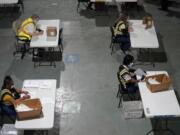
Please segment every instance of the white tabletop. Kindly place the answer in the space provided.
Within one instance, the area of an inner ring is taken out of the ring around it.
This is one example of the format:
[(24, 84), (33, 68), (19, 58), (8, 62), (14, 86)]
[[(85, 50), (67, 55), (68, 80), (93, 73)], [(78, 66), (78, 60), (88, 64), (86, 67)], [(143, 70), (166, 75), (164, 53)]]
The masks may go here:
[(14, 4), (18, 3), (18, 0), (0, 0), (0, 4)]
[[(60, 26), (60, 20), (40, 20), (38, 23), (38, 27), (42, 30), (44, 31), (43, 35), (35, 36), (33, 36), (30, 43), (30, 47), (34, 48), (38, 47), (36, 48), (53, 47), (57, 47), (58, 45), (59, 30)], [(47, 35), (46, 30), (48, 26), (56, 27), (57, 29), (57, 33), (56, 37), (47, 37)]]
[[(169, 90), (160, 92), (152, 93), (147, 87), (145, 82), (139, 82), (138, 84), (141, 97), (143, 105), (145, 116), (148, 118), (157, 117), (161, 117), (165, 116), (169, 117), (173, 116), (172, 117), (176, 116), (174, 117), (180, 116), (180, 107), (175, 94), (174, 90), (171, 87)], [(166, 74), (168, 73), (165, 71), (148, 71), (147, 74), (147, 76), (152, 75), (165, 73)]]
[(16, 120), (15, 125), (16, 128), (20, 130), (45, 130), (53, 128), (54, 122), (55, 101), (56, 85), (56, 80), (52, 79), (53, 80), (25, 80), (23, 84), (23, 88), (29, 91), (31, 96), (31, 98), (40, 98), (41, 104), (42, 102), (42, 107), (43, 117), (41, 118), (36, 118), (36, 119), (20, 121)]
[(159, 43), (157, 37), (157, 35), (155, 30), (154, 23), (152, 27), (153, 28), (145, 29), (145, 25), (142, 24), (142, 20), (129, 20), (130, 24), (132, 24), (133, 32), (130, 32), (131, 47), (134, 48), (159, 48)]

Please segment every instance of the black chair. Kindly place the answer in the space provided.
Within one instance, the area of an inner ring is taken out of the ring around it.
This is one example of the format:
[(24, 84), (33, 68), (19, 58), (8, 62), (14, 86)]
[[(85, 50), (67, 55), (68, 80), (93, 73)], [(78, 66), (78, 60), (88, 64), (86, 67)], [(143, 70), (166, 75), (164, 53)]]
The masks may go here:
[(17, 20), (13, 22), (12, 27), (15, 38), (15, 44), (14, 42), (15, 47), (15, 51), (13, 53), (14, 56), (17, 54), (21, 53), (21, 59), (23, 59), (26, 53), (30, 51), (29, 50), (30, 41), (27, 37), (23, 36), (18, 36), (17, 32), (19, 28), (18, 22)]
[[(111, 35), (111, 41), (110, 45), (111, 51), (111, 56), (114, 51), (114, 48), (116, 44), (120, 45), (121, 47), (121, 42), (118, 42), (115, 37), (114, 32), (114, 30), (112, 26), (110, 27)], [(122, 50), (123, 53), (126, 54), (126, 51)]]
[(80, 2), (81, 3), (86, 7), (88, 7), (88, 5), (90, 1), (91, 0), (78, 0), (77, 9), (77, 13), (80, 6)]
[(62, 54), (63, 52), (63, 48), (62, 39), (62, 35), (63, 29), (62, 27), (59, 31), (59, 38), (58, 45), (59, 49), (61, 52)]
[(128, 92), (129, 91), (125, 88), (124, 87), (121, 82), (119, 75), (119, 72), (117, 72), (117, 77), (119, 81), (118, 90), (116, 97), (118, 98), (119, 96), (119, 101), (118, 108), (120, 108), (122, 103), (122, 100), (125, 95), (127, 95), (130, 100), (135, 100), (136, 99), (135, 94), (136, 93), (132, 93)]

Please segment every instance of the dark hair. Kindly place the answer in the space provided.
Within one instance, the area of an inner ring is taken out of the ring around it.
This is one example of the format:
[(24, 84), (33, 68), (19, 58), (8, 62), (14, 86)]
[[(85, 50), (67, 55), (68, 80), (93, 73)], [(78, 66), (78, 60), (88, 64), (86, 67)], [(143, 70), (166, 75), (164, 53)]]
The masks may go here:
[(11, 84), (13, 82), (12, 78), (8, 75), (9, 76), (5, 76), (1, 90), (2, 88), (2, 90), (7, 88), (6, 87), (6, 86)]
[(123, 60), (123, 64), (126, 65), (128, 65), (134, 61), (134, 57), (131, 55), (126, 55)]
[(128, 18), (128, 14), (126, 13), (124, 13), (120, 15), (120, 20), (125, 21), (126, 22)]
[(34, 14), (30, 17), (34, 20), (35, 19), (40, 19), (40, 17), (38, 15)]

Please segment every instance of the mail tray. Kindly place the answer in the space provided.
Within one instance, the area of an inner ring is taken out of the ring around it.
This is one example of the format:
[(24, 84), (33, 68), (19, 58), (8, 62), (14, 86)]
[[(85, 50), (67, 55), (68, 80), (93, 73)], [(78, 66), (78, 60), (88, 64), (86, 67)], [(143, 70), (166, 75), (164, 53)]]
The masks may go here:
[[(154, 75), (146, 77), (145, 80), (146, 84), (148, 88), (151, 92), (157, 92), (161, 91), (168, 90), (171, 85), (171, 81), (170, 77), (165, 74), (157, 74), (159, 75)], [(148, 80), (150, 78), (154, 79), (160, 83), (158, 84), (150, 84)]]
[(47, 32), (47, 36), (50, 37), (56, 37), (57, 33), (57, 28), (56, 27), (52, 27), (48, 26), (46, 32)]
[(32, 99), (24, 100), (19, 104), (22, 104), (32, 109), (33, 110), (25, 111), (24, 110), (22, 111), (17, 110), (16, 106), (17, 107), (16, 105), (15, 108), (17, 115), (18, 120), (24, 120), (28, 119), (39, 118), (41, 116), (42, 110), (42, 106), (40, 100), (41, 99), (36, 98), (38, 99)]

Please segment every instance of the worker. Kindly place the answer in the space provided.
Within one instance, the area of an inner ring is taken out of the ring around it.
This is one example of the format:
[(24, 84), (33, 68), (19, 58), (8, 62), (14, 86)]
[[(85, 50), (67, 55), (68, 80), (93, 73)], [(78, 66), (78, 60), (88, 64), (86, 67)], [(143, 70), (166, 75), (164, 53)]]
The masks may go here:
[(122, 84), (123, 88), (127, 90), (129, 92), (136, 92), (138, 89), (137, 83), (141, 80), (137, 80), (135, 74), (133, 72), (136, 70), (132, 69), (134, 58), (134, 57), (130, 55), (126, 55), (123, 60), (123, 64), (119, 67), (119, 76), (120, 84)]
[(122, 14), (115, 23), (113, 28), (114, 30), (114, 32), (115, 40), (121, 44), (121, 49), (124, 51), (130, 50), (129, 49), (131, 45), (130, 42), (129, 30), (128, 25), (128, 15), (124, 14), (123, 15)]
[[(2, 107), (5, 113), (7, 113), (9, 115), (14, 115), (15, 117), (16, 113), (14, 108), (14, 104), (15, 105), (19, 104), (22, 100), (29, 99), (30, 97), (29, 92), (24, 90), (14, 88), (14, 83), (11, 77), (10, 76), (6, 76), (4, 79), (4, 80), (0, 93), (0, 99)], [(21, 94), (23, 94), (25, 95), (21, 97)]]
[(24, 20), (21, 24), (20, 28), (18, 30), (18, 35), (20, 39), (29, 40), (31, 40), (32, 36), (42, 35), (43, 34), (43, 30), (37, 29), (37, 23), (39, 20), (39, 16), (37, 15), (32, 15), (32, 16)]

